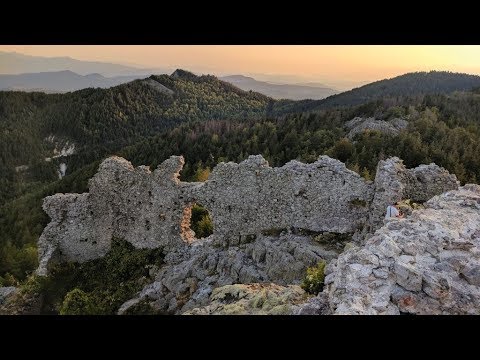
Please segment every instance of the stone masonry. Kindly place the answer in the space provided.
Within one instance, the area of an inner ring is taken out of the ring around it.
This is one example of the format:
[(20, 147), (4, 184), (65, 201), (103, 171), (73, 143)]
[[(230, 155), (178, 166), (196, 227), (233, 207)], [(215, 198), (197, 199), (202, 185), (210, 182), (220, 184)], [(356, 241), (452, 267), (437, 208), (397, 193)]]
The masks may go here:
[(39, 266), (37, 273), (44, 276), (48, 273), (47, 266), (50, 260), (82, 262), (104, 256), (110, 248), (112, 238), (122, 238), (139, 248), (162, 248), (166, 253), (195, 243), (194, 233), (189, 229), (189, 210), (196, 201), (207, 208), (213, 220), (214, 232), (209, 238), (217, 246), (237, 245), (246, 237), (255, 237), (265, 231), (299, 229), (312, 232), (361, 233), (367, 227), (371, 233), (383, 224), (381, 220), (387, 205), (405, 196), (425, 199), (458, 186), (455, 176), (433, 164), (420, 166), (410, 170), (406, 169), (398, 158), (392, 158), (379, 163), (375, 183), (366, 181), (356, 173), (347, 169), (344, 164), (327, 156), (320, 156), (316, 162), (309, 164), (292, 161), (279, 168), (271, 168), (262, 156), (256, 155), (240, 163), (221, 163), (215, 167), (208, 180), (202, 183), (181, 182), (178, 178), (184, 162), (182, 156), (173, 156), (163, 162), (153, 172), (146, 166), (133, 167), (126, 159), (111, 157), (102, 162), (96, 175), (90, 181), (88, 194), (58, 194), (44, 198), (43, 208), (51, 219), (39, 240)]
[(369, 210), (368, 233), (372, 233), (383, 225), (383, 221), (387, 206), (403, 199), (410, 199), (416, 202), (424, 202), (436, 195), (451, 190), (458, 189), (459, 183), (455, 175), (451, 174), (446, 170), (434, 164), (422, 165), (412, 169), (407, 169), (404, 165), (402, 160), (397, 157), (393, 157), (386, 160), (383, 160), (378, 163), (375, 181), (375, 193)]
[[(370, 238), (363, 247), (352, 247), (327, 265), (324, 292), (319, 295), (318, 307), (311, 300), (298, 312), (346, 314), (398, 314), (402, 313), (419, 314), (479, 314), (480, 304), (480, 185), (468, 184), (458, 190), (450, 191), (434, 197), (425, 203), (425, 209), (413, 211), (412, 215), (404, 219), (389, 221)], [(328, 305), (324, 302), (328, 296)]]

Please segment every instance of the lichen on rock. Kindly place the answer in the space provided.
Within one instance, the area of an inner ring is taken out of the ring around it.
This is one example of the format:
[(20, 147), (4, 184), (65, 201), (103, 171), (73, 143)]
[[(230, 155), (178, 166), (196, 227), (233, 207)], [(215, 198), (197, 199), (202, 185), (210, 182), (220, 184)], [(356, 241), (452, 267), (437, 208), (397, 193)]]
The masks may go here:
[(480, 306), (480, 186), (471, 184), (435, 197), (425, 203), (425, 209), (413, 211), (409, 218), (389, 221), (368, 240), (363, 248), (355, 248), (347, 250), (327, 266), (325, 282), (331, 310), (337, 314), (398, 314), (402, 313), (423, 314), (478, 314)]
[[(328, 298), (336, 312), (383, 313), (402, 311), (385, 296), (402, 296), (400, 288), (410, 292), (419, 290), (420, 274), (417, 263), (408, 258), (396, 259), (388, 270), (377, 253), (357, 246), (383, 225), (386, 205), (406, 197), (419, 201), (459, 187), (456, 177), (433, 163), (407, 170), (399, 158), (391, 158), (380, 162), (374, 182), (367, 181), (337, 160), (321, 155), (315, 163), (305, 164), (294, 160), (279, 168), (272, 168), (262, 156), (255, 155), (240, 163), (219, 163), (205, 182), (181, 182), (178, 177), (184, 162), (182, 156), (172, 156), (152, 171), (146, 166), (133, 167), (126, 159), (111, 157), (102, 162), (96, 175), (90, 181), (88, 194), (58, 194), (45, 198), (43, 208), (51, 219), (38, 241), (40, 264), (36, 274), (47, 275), (50, 263), (72, 261), (81, 263), (105, 256), (111, 248), (113, 238), (123, 239), (138, 249), (161, 249), (165, 255), (164, 264), (158, 271), (154, 281), (119, 308), (118, 313), (126, 313), (139, 304), (157, 313), (183, 313), (192, 309), (207, 306), (216, 288), (232, 284), (274, 283), (281, 286), (299, 285), (307, 269), (322, 260), (329, 262), (326, 280), (334, 294), (355, 293), (355, 284), (348, 284), (341, 273), (363, 277), (362, 284), (375, 277), (381, 289), (374, 305), (366, 307), (362, 298), (344, 302)], [(195, 238), (189, 224), (190, 209), (197, 201), (206, 208), (213, 221), (213, 234), (202, 239)], [(423, 235), (404, 228), (412, 240), (401, 248), (394, 238), (387, 237), (377, 250), (388, 257), (395, 257), (404, 251), (406, 255), (417, 251)], [(466, 264), (461, 276), (476, 285), (478, 272), (475, 262)], [(308, 312), (327, 313), (325, 301), (311, 300)], [(442, 293), (444, 282), (433, 277), (429, 284), (431, 294)], [(403, 222), (391, 222), (378, 231), (401, 231)], [(385, 283), (393, 270), (398, 280), (391, 286)], [(344, 248), (348, 248), (339, 260), (332, 262)], [(237, 304), (227, 310), (235, 313)], [(287, 312), (284, 307), (274, 311)], [(414, 210), (412, 217), (419, 216)]]
[(210, 304), (204, 307), (195, 308), (185, 312), (184, 315), (290, 315), (294, 312), (296, 304), (303, 302), (309, 297), (298, 285), (281, 286), (271, 283), (269, 284), (236, 284), (223, 286), (215, 289), (210, 298)]

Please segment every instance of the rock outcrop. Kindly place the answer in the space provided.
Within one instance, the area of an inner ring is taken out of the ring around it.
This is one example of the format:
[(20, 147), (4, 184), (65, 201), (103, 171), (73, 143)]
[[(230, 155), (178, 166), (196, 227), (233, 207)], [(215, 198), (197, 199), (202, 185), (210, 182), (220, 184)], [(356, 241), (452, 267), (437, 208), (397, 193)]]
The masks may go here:
[(316, 265), (320, 260), (330, 261), (338, 256), (337, 252), (325, 249), (309, 237), (289, 234), (285, 234), (278, 237), (268, 236), (260, 236), (255, 239), (244, 239), (247, 242), (225, 248), (216, 246), (211, 239), (186, 246), (167, 254), (164, 260), (165, 264), (156, 276), (156, 280), (141, 291), (138, 296), (122, 305), (118, 314), (123, 314), (131, 307), (143, 301), (147, 301), (154, 310), (164, 313), (181, 313), (199, 306), (206, 306), (209, 302), (213, 289), (226, 285), (272, 282), (280, 285), (299, 284), (306, 272), (307, 267)]
[(0, 287), (0, 305), (4, 304), (7, 299), (12, 296), (14, 295), (18, 288), (10, 286), (8, 287)]
[(228, 285), (221, 287), (215, 289), (211, 295), (209, 305), (201, 308), (195, 308), (184, 313), (184, 315), (292, 315), (296, 308), (296, 304), (304, 302), (308, 296), (298, 285), (281, 286), (271, 283), (269, 284), (242, 284)]
[(368, 207), (359, 205), (369, 203), (373, 195), (373, 186), (356, 173), (346, 168), (344, 164), (327, 156), (322, 156), (314, 163), (306, 164), (293, 160), (279, 168), (271, 168), (261, 155), (251, 156), (245, 161), (239, 164), (231, 163), (221, 163), (214, 168), (208, 180), (191, 195), (209, 210), (213, 218), (215, 234), (223, 238), (231, 238), (240, 235), (256, 234), (264, 230), (275, 229), (297, 228), (319, 232), (353, 233), (365, 223)]
[(408, 122), (404, 119), (398, 118), (392, 119), (388, 121), (381, 120), (377, 120), (374, 118), (367, 118), (355, 117), (355, 118), (345, 123), (345, 128), (349, 131), (346, 138), (352, 139), (358, 134), (368, 130), (373, 130), (378, 131), (382, 133), (394, 136), (398, 134), (402, 130), (408, 126)]
[(48, 261), (53, 258), (59, 261), (75, 261), (82, 262), (104, 256), (110, 250), (112, 237), (125, 239), (137, 248), (161, 248), (172, 249), (182, 242), (180, 227), (186, 202), (181, 200), (184, 195), (182, 185), (178, 179), (179, 173), (183, 165), (183, 158), (174, 156), (161, 164), (153, 173), (145, 165), (134, 169), (130, 162), (118, 157), (111, 157), (102, 162), (97, 173), (89, 182), (90, 193), (78, 194), (58, 194), (44, 198), (43, 208), (52, 220), (44, 230), (38, 242), (39, 254), (39, 266), (37, 273), (44, 276), (47, 272)]
[[(157, 274), (154, 282), (143, 289), (138, 295), (121, 306), (118, 313), (124, 313), (134, 305), (146, 302), (155, 310), (164, 313), (181, 313), (209, 305), (213, 289), (232, 284), (273, 283), (283, 286), (298, 285), (305, 274), (306, 268), (315, 265), (321, 260), (330, 261), (336, 258), (339, 252), (338, 245), (351, 238), (361, 240), (383, 225), (383, 215), (387, 205), (406, 196), (419, 201), (459, 186), (455, 176), (433, 164), (407, 170), (399, 158), (392, 158), (379, 163), (375, 182), (367, 181), (338, 161), (323, 155), (311, 165), (293, 161), (280, 168), (271, 168), (262, 156), (252, 156), (240, 163), (221, 163), (214, 168), (208, 180), (204, 182), (181, 182), (178, 177), (184, 162), (181, 156), (172, 156), (161, 164), (153, 172), (146, 166), (133, 167), (126, 159), (111, 157), (102, 162), (97, 173), (89, 182), (89, 194), (58, 194), (45, 198), (43, 207), (51, 219), (39, 240), (39, 275), (48, 275), (49, 263), (70, 261), (81, 262), (102, 257), (110, 250), (112, 239), (122, 238), (137, 248), (160, 248), (165, 255), (164, 264)], [(208, 238), (198, 240), (190, 227), (190, 215), (193, 203), (199, 203), (206, 207), (212, 217), (214, 230)], [(300, 313), (328, 313), (324, 302), (317, 298), (310, 300), (310, 307), (299, 308)], [(331, 238), (337, 246), (325, 246)], [(361, 256), (363, 250), (351, 256)]]
[(321, 292), (316, 296), (311, 298), (305, 303), (296, 305), (293, 309), (293, 315), (331, 315), (331, 311), (327, 292)]
[(327, 156), (320, 156), (316, 162), (309, 164), (292, 161), (279, 168), (271, 168), (262, 156), (251, 156), (241, 163), (221, 163), (215, 168), (207, 181), (200, 183), (181, 182), (178, 178), (184, 162), (181, 156), (172, 156), (152, 172), (145, 166), (134, 167), (125, 159), (112, 157), (105, 160), (89, 184), (90, 193), (80, 194), (58, 194), (44, 198), (43, 208), (51, 219), (39, 240), (40, 265), (37, 274), (46, 275), (49, 260), (82, 262), (104, 256), (110, 248), (112, 238), (122, 238), (139, 248), (163, 248), (167, 252), (195, 241), (194, 234), (189, 227), (191, 206), (197, 201), (207, 208), (213, 220), (214, 232), (212, 237), (218, 245), (238, 244), (245, 237), (252, 237), (266, 231), (294, 228), (312, 232), (355, 233), (365, 229), (367, 224), (369, 233), (381, 226), (385, 208), (393, 201), (408, 197), (422, 200), (459, 186), (455, 176), (433, 164), (407, 170), (398, 157), (379, 162), (375, 184), (365, 180), (356, 173), (347, 169), (344, 164)]
[(435, 196), (450, 190), (458, 189), (459, 183), (455, 175), (451, 174), (446, 170), (434, 164), (422, 165), (412, 169), (407, 169), (402, 160), (397, 157), (393, 157), (386, 160), (382, 160), (378, 163), (374, 185), (375, 190), (373, 200), (370, 206), (367, 232), (372, 233), (383, 225), (383, 221), (387, 206), (403, 199), (410, 199), (415, 202), (423, 202)]
[(426, 209), (414, 211), (408, 218), (391, 220), (371, 237), (363, 247), (355, 247), (346, 251), (327, 266), (324, 291), (328, 296), (330, 310), (337, 314), (479, 314), (480, 304), (480, 185), (466, 185), (458, 190), (452, 191), (434, 197), (424, 204)]

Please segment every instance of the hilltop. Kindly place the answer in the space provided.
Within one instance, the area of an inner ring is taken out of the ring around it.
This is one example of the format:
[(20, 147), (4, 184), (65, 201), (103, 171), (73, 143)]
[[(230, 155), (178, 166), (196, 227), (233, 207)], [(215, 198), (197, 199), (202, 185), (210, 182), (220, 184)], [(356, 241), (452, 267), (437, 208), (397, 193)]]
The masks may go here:
[(95, 174), (102, 160), (111, 155), (118, 155), (131, 160), (134, 165), (147, 165), (154, 169), (173, 154), (185, 156), (185, 164), (180, 174), (181, 181), (204, 181), (217, 164), (223, 161), (243, 162), (250, 154), (260, 154), (273, 166), (279, 167), (294, 159), (308, 163), (315, 162), (321, 154), (343, 161), (346, 166), (367, 180), (375, 179), (377, 162), (391, 156), (399, 156), (409, 168), (433, 162), (455, 174), (462, 184), (479, 182), (480, 173), (480, 113), (480, 96), (474, 91), (387, 98), (355, 106), (332, 107), (314, 111), (302, 111), (303, 102), (277, 101), (260, 94), (246, 92), (212, 76), (199, 76), (179, 70), (174, 77), (165, 75), (156, 76), (107, 89), (87, 89), (67, 94), (53, 94), (6, 92), (0, 94), (0, 281), (7, 285), (23, 280), (37, 265), (36, 242), (49, 220), (41, 208), (42, 198), (56, 193), (87, 192), (89, 188), (88, 179)]
[[(32, 168), (39, 167), (43, 169), (40, 179), (56, 177), (54, 168), (44, 163), (44, 159), (55, 155), (55, 148), (59, 152), (68, 144), (75, 147), (75, 155), (88, 154), (78, 160), (83, 164), (93, 161), (106, 154), (155, 134), (162, 130), (184, 123), (193, 121), (259, 118), (264, 117), (274, 104), (273, 100), (261, 94), (243, 91), (212, 76), (198, 76), (185, 71), (178, 70), (170, 76), (166, 75), (152, 76), (147, 79), (134, 81), (106, 89), (86, 89), (64, 94), (53, 94), (14, 92), (0, 92), (0, 183), (15, 177), (15, 167), (26, 166)], [(6, 193), (11, 193), (10, 186), (6, 185)], [(3, 195), (0, 190), (0, 202)], [(69, 171), (73, 169), (71, 162)]]
[(288, 104), (292, 107), (288, 110), (293, 112), (295, 108), (305, 111), (317, 111), (323, 109), (341, 106), (343, 107), (359, 105), (380, 100), (391, 99), (395, 99), (399, 97), (416, 97), (428, 94), (448, 94), (457, 91), (470, 91), (480, 86), (480, 76), (467, 74), (442, 71), (431, 71), (429, 72), (417, 72), (409, 73), (392, 78), (378, 81), (338, 94), (330, 96), (325, 99), (316, 101), (303, 101), (296, 104)]

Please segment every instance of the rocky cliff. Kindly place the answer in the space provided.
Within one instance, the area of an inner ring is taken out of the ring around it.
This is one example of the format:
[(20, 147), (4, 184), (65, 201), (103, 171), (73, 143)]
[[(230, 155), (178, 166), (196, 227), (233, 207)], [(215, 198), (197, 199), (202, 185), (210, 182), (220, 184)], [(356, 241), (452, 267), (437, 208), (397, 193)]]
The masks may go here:
[(373, 118), (369, 118), (355, 117), (355, 118), (345, 123), (345, 128), (349, 131), (346, 138), (352, 139), (358, 134), (360, 134), (365, 131), (369, 131), (371, 130), (378, 131), (382, 133), (394, 136), (399, 134), (400, 131), (406, 129), (408, 125), (407, 120), (400, 118), (395, 118), (388, 121), (380, 120)]
[(414, 211), (408, 218), (389, 221), (370, 238), (363, 247), (354, 247), (346, 251), (328, 265), (325, 280), (326, 288), (319, 298), (308, 302), (299, 313), (370, 314), (479, 314), (480, 308), (480, 185), (467, 185), (457, 190), (448, 192), (434, 197), (424, 204), (426, 209)]
[[(375, 182), (367, 181), (338, 161), (323, 155), (311, 165), (293, 161), (280, 168), (271, 168), (262, 156), (252, 156), (240, 163), (220, 163), (212, 172), (208, 180), (201, 183), (181, 182), (178, 177), (183, 165), (183, 157), (172, 156), (152, 172), (148, 167), (142, 166), (135, 168), (125, 159), (112, 157), (105, 160), (89, 184), (89, 194), (58, 194), (45, 198), (43, 207), (51, 219), (39, 240), (40, 265), (37, 271), (38, 275), (47, 275), (50, 263), (72, 261), (81, 262), (102, 257), (108, 252), (114, 238), (124, 239), (137, 248), (161, 248), (165, 255), (164, 264), (159, 270), (153, 282), (120, 308), (119, 314), (140, 303), (147, 302), (156, 310), (168, 313), (181, 313), (210, 305), (213, 290), (222, 286), (236, 284), (273, 283), (284, 286), (299, 284), (308, 266), (313, 266), (321, 260), (332, 262), (340, 251), (319, 241), (324, 233), (343, 234), (344, 239), (352, 237), (359, 245), (371, 234), (383, 225), (383, 215), (387, 205), (407, 196), (420, 201), (459, 187), (455, 176), (433, 164), (406, 169), (399, 158), (392, 158), (379, 163)], [(191, 208), (195, 202), (206, 207), (212, 217), (214, 230), (208, 238), (198, 240), (190, 227)], [(330, 274), (329, 293), (334, 293)]]

